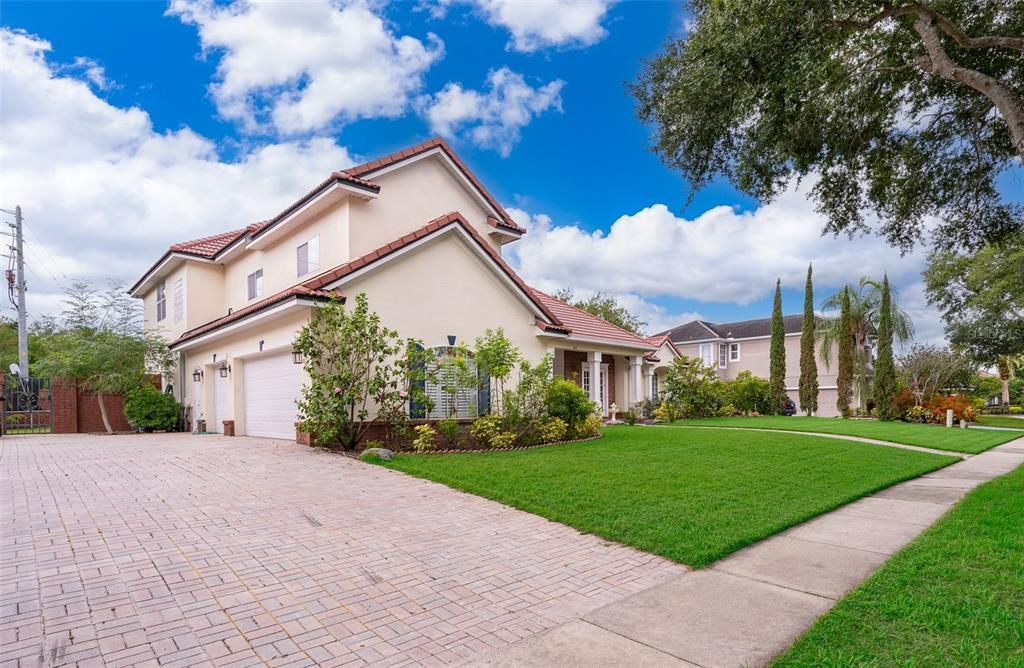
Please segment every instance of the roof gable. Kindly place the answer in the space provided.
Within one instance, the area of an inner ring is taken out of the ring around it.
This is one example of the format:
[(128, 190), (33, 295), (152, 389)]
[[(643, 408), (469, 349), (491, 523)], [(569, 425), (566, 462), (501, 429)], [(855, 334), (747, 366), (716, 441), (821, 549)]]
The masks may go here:
[[(676, 344), (712, 339), (741, 339), (766, 337), (771, 335), (771, 318), (762, 318), (728, 323), (711, 323), (704, 321), (695, 320), (665, 331), (660, 335), (666, 335)], [(802, 314), (783, 316), (784, 332), (787, 335), (801, 332), (803, 319)]]
[(533, 293), (558, 319), (562, 325), (569, 329), (569, 337), (604, 341), (615, 344), (650, 349), (655, 347), (648, 340), (619, 327), (583, 310), (557, 299), (538, 290), (530, 288)]

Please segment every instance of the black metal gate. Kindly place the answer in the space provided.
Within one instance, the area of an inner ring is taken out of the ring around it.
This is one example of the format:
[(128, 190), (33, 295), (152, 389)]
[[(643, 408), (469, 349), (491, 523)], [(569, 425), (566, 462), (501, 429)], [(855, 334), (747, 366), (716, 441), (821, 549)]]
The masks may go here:
[(51, 385), (49, 379), (41, 378), (24, 379), (14, 376), (6, 376), (3, 392), (2, 413), (2, 425), (3, 434), (50, 433), (52, 428), (52, 404)]

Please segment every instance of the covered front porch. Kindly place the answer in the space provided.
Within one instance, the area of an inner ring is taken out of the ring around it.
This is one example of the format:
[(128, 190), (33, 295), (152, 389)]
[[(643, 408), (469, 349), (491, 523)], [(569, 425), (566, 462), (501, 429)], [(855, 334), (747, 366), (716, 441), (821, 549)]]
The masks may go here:
[(554, 348), (553, 375), (564, 377), (582, 387), (599, 407), (602, 417), (610, 419), (614, 408), (620, 415), (647, 400), (657, 396), (664, 365), (658, 358), (646, 351), (639, 354), (634, 350), (608, 349), (584, 349), (574, 348)]

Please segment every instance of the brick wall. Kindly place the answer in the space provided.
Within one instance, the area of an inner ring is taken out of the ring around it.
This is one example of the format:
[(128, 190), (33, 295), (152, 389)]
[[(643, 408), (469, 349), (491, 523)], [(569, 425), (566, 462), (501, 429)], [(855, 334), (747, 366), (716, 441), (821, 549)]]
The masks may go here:
[[(51, 387), (52, 417), (52, 433), (85, 433), (106, 431), (96, 394), (80, 389), (74, 380), (54, 380)], [(104, 403), (112, 429), (116, 431), (132, 431), (124, 413), (124, 398), (119, 394), (104, 396)]]

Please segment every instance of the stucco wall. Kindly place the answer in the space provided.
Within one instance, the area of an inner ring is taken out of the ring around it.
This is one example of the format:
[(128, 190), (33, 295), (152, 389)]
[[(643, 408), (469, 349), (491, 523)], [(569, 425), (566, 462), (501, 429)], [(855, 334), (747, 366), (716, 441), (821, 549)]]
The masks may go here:
[(372, 179), (382, 187), (378, 199), (364, 202), (355, 200), (352, 204), (351, 249), (353, 257), (358, 257), (425, 225), (436, 218), (452, 211), (458, 211), (496, 248), (500, 248), (489, 235), (495, 229), (486, 224), (486, 211), (478, 202), (477, 198), (461, 185), (457, 177), (443, 163), (441, 157), (431, 156)]
[[(297, 228), (268, 248), (261, 250), (249, 250), (225, 267), (223, 295), (225, 314), (228, 308), (238, 309), (256, 300), (249, 300), (247, 276), (258, 269), (263, 269), (263, 298), (288, 288), (327, 269), (340, 265), (349, 260), (348, 231), (349, 209), (348, 199), (332, 207), (310, 222)], [(297, 247), (313, 238), (319, 236), (319, 269), (301, 277), (297, 275)]]

